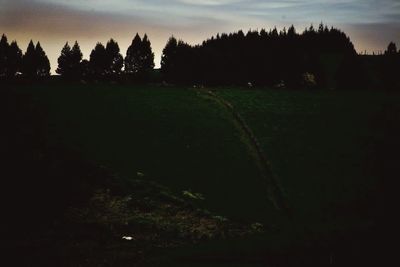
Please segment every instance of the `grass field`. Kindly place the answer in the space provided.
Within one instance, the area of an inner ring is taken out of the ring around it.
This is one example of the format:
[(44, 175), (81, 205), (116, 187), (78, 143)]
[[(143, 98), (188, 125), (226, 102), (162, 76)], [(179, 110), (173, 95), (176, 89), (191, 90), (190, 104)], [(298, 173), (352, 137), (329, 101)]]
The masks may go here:
[(356, 225), (369, 213), (362, 209), (364, 203), (374, 197), (373, 192), (379, 179), (373, 171), (371, 154), (377, 141), (385, 137), (385, 129), (378, 127), (377, 122), (388, 100), (388, 96), (381, 92), (308, 92), (278, 91), (253, 91), (223, 90), (218, 93), (232, 103), (243, 116), (255, 133), (270, 161), (274, 172), (286, 192), (297, 223), (303, 223), (315, 231), (320, 227), (338, 230), (342, 227), (348, 227), (350, 217)]
[(262, 185), (262, 179), (254, 160), (228, 112), (216, 102), (193, 90), (162, 88), (136, 88), (108, 86), (100, 87), (59, 88), (33, 88), (34, 96), (47, 107), (49, 118), (54, 136), (62, 137), (62, 142), (81, 151), (86, 158), (100, 162), (127, 179), (136, 177), (139, 172), (179, 192), (188, 190), (204, 195), (204, 206), (214, 212), (237, 220), (267, 222), (271, 207), (265, 195), (266, 189)]
[[(268, 199), (267, 190), (251, 143), (228, 109), (202, 91), (184, 88), (136, 87), (109, 85), (94, 85), (55, 88), (45, 87), (23, 89), (46, 107), (52, 133), (61, 142), (80, 151), (88, 159), (93, 160), (108, 167), (126, 179), (136, 178), (140, 172), (179, 193), (186, 189), (204, 196), (203, 207), (219, 215), (246, 222), (261, 222), (267, 227), (264, 235), (240, 241), (234, 246), (232, 242), (218, 241), (167, 254), (167, 258), (179, 257), (183, 254), (193, 259), (202, 259), (208, 267), (215, 258), (223, 266), (233, 260), (232, 255), (249, 259), (240, 266), (258, 266), (263, 264), (265, 250), (282, 250), (294, 244), (308, 244), (322, 242), (326, 245), (322, 262), (329, 258), (330, 238), (357, 232), (366, 232), (375, 225), (376, 216), (382, 210), (378, 186), (381, 181), (377, 170), (376, 153), (381, 143), (391, 136), (385, 126), (388, 105), (398, 111), (400, 96), (379, 91), (370, 92), (247, 90), (236, 88), (217, 88), (216, 94), (232, 104), (235, 110), (242, 116), (257, 138), (284, 193), (291, 211), (291, 217), (276, 210)], [(399, 123), (399, 119), (395, 114), (392, 119)]]

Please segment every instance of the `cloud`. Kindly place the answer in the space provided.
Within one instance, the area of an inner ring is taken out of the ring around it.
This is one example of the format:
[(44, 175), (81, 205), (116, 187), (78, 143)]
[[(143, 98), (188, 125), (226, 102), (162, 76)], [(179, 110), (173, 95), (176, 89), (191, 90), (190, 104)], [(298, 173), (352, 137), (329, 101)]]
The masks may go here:
[(386, 23), (365, 23), (361, 24), (355, 24), (337, 25), (352, 36), (352, 40), (356, 40), (355, 44), (356, 48), (359, 52), (367, 51), (372, 52), (376, 52), (382, 51), (386, 49), (389, 42), (393, 41), (400, 45), (400, 24)]
[(135, 33), (148, 33), (153, 45), (158, 63), (163, 46), (171, 34), (191, 43), (199, 43), (204, 39), (219, 32), (229, 32), (241, 29), (245, 30), (288, 26), (294, 24), (300, 30), (311, 24), (317, 24), (322, 21), (330, 25), (344, 29), (350, 35), (358, 50), (376, 50), (384, 48), (389, 39), (399, 42), (400, 2), (396, 0), (261, 0), (85, 0), (0, 0), (0, 31), (8, 34), (11, 39), (16, 38), (24, 44), (31, 38), (40, 39), (51, 59), (53, 69), (55, 68), (57, 56), (64, 42), (78, 40), (87, 56), (97, 41), (105, 41), (112, 37), (119, 41), (122, 52), (126, 49)]
[(201, 1), (195, 0), (179, 0), (178, 2), (185, 4), (193, 5), (198, 6), (217, 6), (226, 5), (243, 2), (244, 1), (236, 0), (238, 1), (232, 0), (199, 0)]
[(66, 5), (62, 0), (57, 3), (46, 3), (37, 0), (31, 1), (18, 0), (14, 1), (0, 1), (0, 32), (7, 34), (10, 40), (17, 39), (23, 50), (32, 37), (35, 41), (40, 40), (50, 59), (53, 73), (57, 65), (57, 58), (63, 45), (66, 41), (73, 42), (78, 39), (85, 57), (88, 58), (91, 50), (98, 41), (105, 43), (109, 38), (115, 38), (119, 43), (123, 55), (137, 31), (141, 34), (147, 33), (152, 43), (156, 56), (156, 65), (159, 65), (162, 50), (168, 38), (173, 34), (193, 43), (197, 43), (206, 38), (212, 28), (218, 30), (215, 25), (224, 25), (223, 21), (198, 14), (183, 14), (178, 18), (163, 15), (161, 11), (151, 13), (145, 12), (120, 12), (113, 10), (94, 10), (86, 8), (79, 8), (73, 5)]

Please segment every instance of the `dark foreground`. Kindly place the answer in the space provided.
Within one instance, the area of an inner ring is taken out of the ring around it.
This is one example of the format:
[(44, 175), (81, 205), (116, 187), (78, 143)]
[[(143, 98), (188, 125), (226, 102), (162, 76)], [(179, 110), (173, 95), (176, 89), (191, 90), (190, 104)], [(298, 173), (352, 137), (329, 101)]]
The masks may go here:
[(392, 217), (396, 210), (399, 163), (400, 103), (398, 94), (381, 92), (337, 92), (218, 89), (215, 94), (230, 103), (252, 130), (269, 162), (270, 172), (278, 180), (287, 209), (276, 209), (255, 149), (230, 110), (204, 91), (181, 88), (135, 88), (97, 85), (72, 88), (63, 87), (11, 88), (1, 92), (1, 114), (2, 206), (1, 249), (18, 266), (270, 266), (379, 265), (390, 260), (394, 249), (390, 242), (395, 227)]

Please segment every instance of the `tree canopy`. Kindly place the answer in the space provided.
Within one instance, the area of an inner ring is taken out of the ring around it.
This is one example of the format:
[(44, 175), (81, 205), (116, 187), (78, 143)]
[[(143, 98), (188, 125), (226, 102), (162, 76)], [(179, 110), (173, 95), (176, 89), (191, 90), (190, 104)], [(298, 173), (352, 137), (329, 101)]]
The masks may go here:
[(107, 42), (106, 47), (102, 43), (97, 43), (95, 47), (92, 51), (90, 55), (89, 66), (88, 64), (89, 70), (89, 75), (97, 77), (109, 77), (113, 76), (118, 75), (122, 72), (123, 62), (123, 58), (120, 53), (120, 49), (118, 43), (111, 39)]
[(25, 53), (22, 58), (22, 65), (21, 67), (23, 75), (29, 78), (38, 78), (50, 76), (50, 63), (48, 58), (46, 54), (42, 48), (39, 41), (35, 46), (31, 40)]
[(50, 76), (50, 63), (48, 57), (47, 57), (45, 52), (42, 48), (40, 44), (40, 42), (38, 42), (35, 48), (35, 57), (36, 75), (39, 77), (43, 77)]
[(95, 47), (92, 51), (90, 55), (90, 61), (89, 59), (90, 64), (90, 68), (93, 75), (98, 76), (103, 76), (107, 73), (108, 67), (108, 59), (107, 55), (106, 50), (103, 44), (99, 43), (97, 43)]
[(10, 45), (6, 36), (3, 34), (0, 40), (0, 79), (10, 79), (14, 77), (20, 71), (21, 65), (22, 56), (22, 52), (18, 45), (16, 41), (12, 41)]
[(146, 34), (144, 35), (143, 40), (137, 33), (132, 41), (131, 45), (128, 47), (125, 59), (125, 72), (129, 74), (133, 74), (140, 75), (148, 73), (154, 68), (154, 54), (151, 47), (151, 43)]
[[(383, 85), (384, 88), (399, 88), (400, 84), (397, 80), (396, 71), (400, 66), (400, 52), (394, 42), (390, 42), (384, 54), (376, 55), (357, 54), (349, 37), (339, 29), (329, 28), (322, 23), (316, 28), (312, 25), (300, 33), (292, 26), (278, 30), (276, 27), (272, 29), (250, 30), (246, 33), (241, 30), (231, 33), (217, 34), (197, 45), (191, 45), (172, 36), (168, 40), (162, 52), (161, 61), (161, 71), (154, 72), (154, 55), (148, 35), (144, 34), (143, 39), (137, 32), (127, 50), (125, 59), (121, 54), (119, 44), (112, 38), (104, 45), (98, 42), (91, 52), (88, 60), (84, 59), (78, 41), (71, 47), (68, 42), (64, 46), (59, 57), (56, 72), (66, 79), (74, 80), (81, 79), (89, 80), (96, 79), (120, 79), (124, 77), (136, 81), (163, 80), (173, 83), (219, 85), (253, 85), (295, 88), (363, 88)], [(15, 80), (15, 76), (31, 79), (50, 77), (50, 65), (49, 60), (40, 43), (34, 44), (31, 39), (24, 55), (15, 40), (10, 43), (4, 33), (0, 40), (0, 81)]]
[(383, 80), (384, 87), (388, 89), (396, 89), (400, 88), (400, 82), (398, 78), (398, 71), (400, 68), (400, 51), (397, 50), (397, 46), (394, 42), (390, 42), (387, 48), (383, 57), (382, 67), (381, 68)]
[(9, 47), (8, 41), (6, 36), (3, 34), (0, 41), (0, 77), (5, 77), (7, 72), (7, 55)]
[(56, 71), (56, 72), (64, 77), (72, 79), (77, 78), (81, 76), (81, 69), (82, 53), (80, 49), (80, 47), (77, 41), (76, 41), (73, 47), (71, 48), (68, 43), (69, 42), (66, 43), (61, 51), (61, 54), (58, 59), (58, 67)]
[(395, 43), (394, 42), (390, 42), (385, 52), (385, 55), (396, 55), (398, 51), (397, 52), (397, 47)]
[(122, 55), (120, 53), (120, 49), (118, 43), (116, 42), (112, 39), (110, 39), (107, 44), (106, 47), (107, 67), (106, 74), (111, 75), (117, 75), (121, 73), (122, 72), (123, 64), (124, 64)]
[[(304, 75), (308, 73), (315, 76), (319, 86), (325, 86), (326, 81), (333, 80), (346, 58), (356, 59), (357, 54), (348, 36), (340, 30), (326, 27), (322, 23), (317, 30), (312, 25), (301, 34), (297, 33), (294, 26), (279, 31), (275, 28), (269, 31), (263, 29), (259, 31), (250, 31), (245, 34), (243, 31), (227, 34), (219, 34), (206, 40), (200, 45), (191, 46), (182, 41), (177, 41), (174, 36), (169, 39), (163, 51), (161, 63), (161, 69), (168, 81), (185, 83), (190, 82), (206, 84), (245, 84), (250, 83), (262, 85), (274, 85), (282, 83), (292, 87), (301, 86)], [(336, 60), (334, 70), (328, 70), (324, 63), (332, 58)]]

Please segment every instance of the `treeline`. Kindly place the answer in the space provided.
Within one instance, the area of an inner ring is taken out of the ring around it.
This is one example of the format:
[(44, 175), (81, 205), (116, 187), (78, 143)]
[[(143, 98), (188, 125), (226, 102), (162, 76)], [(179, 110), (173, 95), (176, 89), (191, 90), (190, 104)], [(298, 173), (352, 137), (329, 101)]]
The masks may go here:
[(358, 86), (365, 86), (369, 83), (365, 78), (364, 66), (348, 36), (340, 30), (320, 24), (317, 30), (312, 25), (302, 33), (297, 33), (294, 26), (279, 31), (275, 28), (269, 31), (264, 30), (244, 32), (240, 31), (229, 34), (222, 34), (205, 41), (200, 45), (192, 46), (171, 36), (163, 52), (161, 67), (166, 79), (171, 82), (178, 83), (195, 83), (217, 85), (224, 85), (235, 84), (244, 85), (248, 84), (295, 88), (304, 87), (347, 88)]
[(128, 48), (125, 59), (121, 54), (118, 43), (114, 40), (110, 39), (105, 46), (101, 43), (97, 43), (90, 55), (90, 59), (86, 60), (82, 59), (82, 53), (77, 42), (71, 48), (68, 42), (64, 46), (58, 59), (58, 67), (56, 72), (64, 78), (72, 80), (81, 79), (118, 79), (123, 73), (131, 76), (136, 79), (144, 79), (148, 78), (154, 68), (154, 54), (152, 51), (151, 44), (146, 34), (144, 35), (143, 39), (137, 34)]
[[(339, 29), (329, 28), (321, 23), (316, 30), (312, 25), (299, 34), (293, 26), (279, 31), (275, 28), (271, 30), (249, 31), (245, 34), (243, 31), (227, 34), (220, 34), (205, 41), (199, 45), (192, 46), (172, 36), (163, 50), (161, 61), (161, 76), (154, 74), (154, 55), (147, 34), (142, 39), (137, 33), (127, 51), (125, 58), (121, 55), (118, 43), (111, 38), (106, 45), (98, 42), (90, 54), (89, 60), (83, 59), (81, 50), (77, 41), (72, 47), (66, 42), (59, 57), (56, 71), (64, 80), (119, 80), (127, 78), (136, 81), (164, 81), (175, 84), (232, 85), (252, 85), (297, 88), (359, 89), (371, 87), (400, 88), (400, 84), (397, 80), (396, 69), (400, 69), (400, 53), (394, 43), (390, 43), (384, 55), (364, 56), (357, 54), (349, 37)], [(50, 76), (50, 67), (48, 59), (39, 42), (35, 45), (31, 41), (24, 56), (15, 41), (9, 44), (4, 34), (0, 43), (0, 79), (5, 80), (19, 76), (33, 78), (44, 78)]]
[[(104, 80), (119, 79), (123, 73), (137, 80), (142, 80), (149, 79), (154, 68), (154, 56), (148, 36), (145, 34), (142, 39), (137, 33), (128, 49), (125, 58), (121, 55), (119, 45), (115, 40), (111, 39), (107, 42), (106, 46), (99, 42), (91, 52), (89, 60), (83, 59), (83, 55), (77, 40), (72, 47), (67, 42), (64, 46), (58, 59), (58, 66), (56, 71), (63, 79), (72, 81), (96, 79)], [(29, 78), (29, 80), (36, 80), (50, 76), (50, 64), (48, 59), (39, 42), (35, 46), (31, 40), (25, 53), (23, 54), (16, 41), (8, 43), (7, 37), (3, 33), (0, 43), (0, 81), (13, 81), (16, 77)]]
[(377, 75), (375, 83), (377, 85), (381, 85), (385, 88), (392, 89), (400, 89), (400, 81), (399, 76), (400, 72), (400, 50), (397, 50), (397, 46), (394, 42), (390, 42), (383, 56), (379, 57), (377, 63), (375, 67), (379, 71), (374, 75)]
[(15, 40), (9, 44), (7, 37), (3, 34), (0, 41), (0, 80), (13, 80), (19, 73), (25, 77), (30, 78), (45, 78), (50, 76), (50, 64), (47, 56), (46, 55), (39, 42), (35, 45), (31, 40), (24, 55)]

